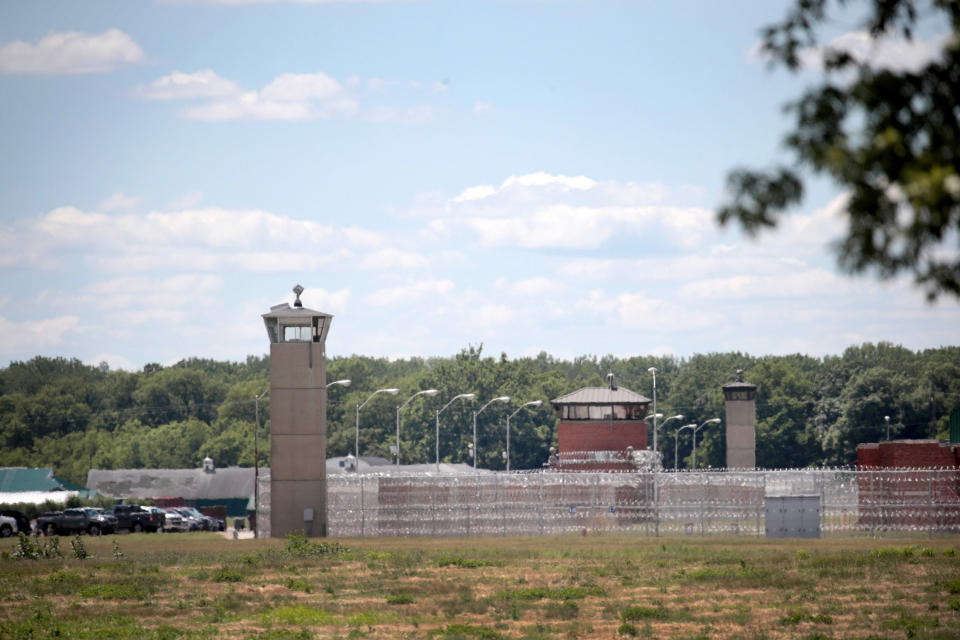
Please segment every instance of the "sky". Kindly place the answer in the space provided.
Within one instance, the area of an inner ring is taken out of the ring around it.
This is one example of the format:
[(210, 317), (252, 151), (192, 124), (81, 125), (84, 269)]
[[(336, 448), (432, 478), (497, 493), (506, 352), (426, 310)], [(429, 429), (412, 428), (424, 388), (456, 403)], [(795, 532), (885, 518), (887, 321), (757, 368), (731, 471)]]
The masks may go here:
[[(908, 279), (885, 281), (838, 271), (832, 245), (843, 233), (844, 191), (823, 178), (811, 181), (805, 200), (777, 230), (754, 239), (714, 221), (729, 170), (791, 161), (780, 143), (791, 123), (781, 106), (817, 79), (817, 51), (806, 51), (807, 69), (795, 75), (770, 68), (757, 53), (760, 28), (782, 17), (788, 5), (778, 0), (648, 2), (635, 0), (381, 0), (377, 1), (133, 0), (0, 2), (0, 366), (44, 354), (126, 369), (196, 357), (235, 361), (270, 350), (261, 315), (303, 286), (305, 306), (335, 315), (327, 341), (328, 356), (447, 357), (473, 344), (492, 356), (675, 355), (715, 352), (838, 354), (853, 343), (887, 341), (918, 350), (960, 342), (960, 303), (945, 297), (932, 306)], [(909, 66), (928, 60), (947, 30), (927, 24), (911, 44), (890, 37), (881, 47), (867, 48), (857, 15), (845, 15), (830, 23), (826, 36), (880, 65)]]

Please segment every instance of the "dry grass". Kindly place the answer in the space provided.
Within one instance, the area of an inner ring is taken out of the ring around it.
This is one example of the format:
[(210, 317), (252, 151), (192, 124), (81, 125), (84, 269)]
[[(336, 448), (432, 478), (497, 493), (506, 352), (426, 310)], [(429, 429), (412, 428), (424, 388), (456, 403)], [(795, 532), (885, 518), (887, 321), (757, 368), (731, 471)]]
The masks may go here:
[(960, 639), (960, 552), (953, 550), (958, 539), (910, 540), (796, 540), (597, 537), (442, 539), (254, 540), (228, 540), (212, 534), (138, 535), (83, 539), (90, 558), (78, 560), (66, 540), (61, 543), (65, 558), (33, 560), (12, 558), (16, 540), (0, 542), (0, 638), (366, 638), (664, 638), (891, 638)]

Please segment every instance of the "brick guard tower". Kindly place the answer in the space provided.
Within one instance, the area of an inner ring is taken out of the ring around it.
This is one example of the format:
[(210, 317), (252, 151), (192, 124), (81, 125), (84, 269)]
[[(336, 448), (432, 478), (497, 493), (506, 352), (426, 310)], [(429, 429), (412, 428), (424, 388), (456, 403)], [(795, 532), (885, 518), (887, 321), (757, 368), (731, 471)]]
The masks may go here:
[(302, 532), (309, 536), (327, 536), (326, 445), (325, 342), (332, 315), (304, 308), (300, 300), (303, 289), (299, 284), (294, 288), (296, 299), (293, 307), (286, 303), (274, 306), (263, 318), (270, 341), (271, 503), (270, 521), (271, 537), (280, 538), (294, 532)]
[[(550, 401), (558, 416), (558, 452), (555, 458), (551, 457), (551, 468), (566, 471), (578, 470), (631, 471), (638, 469), (642, 452), (647, 449), (647, 436), (648, 424), (644, 421), (651, 399), (630, 390), (618, 387), (612, 374), (608, 374), (608, 387), (586, 387)], [(652, 464), (649, 459), (644, 464)]]
[(757, 386), (743, 380), (743, 370), (737, 370), (737, 380), (722, 387), (725, 398), (726, 452), (726, 469), (756, 469), (755, 436), (755, 424), (756, 418), (755, 399)]

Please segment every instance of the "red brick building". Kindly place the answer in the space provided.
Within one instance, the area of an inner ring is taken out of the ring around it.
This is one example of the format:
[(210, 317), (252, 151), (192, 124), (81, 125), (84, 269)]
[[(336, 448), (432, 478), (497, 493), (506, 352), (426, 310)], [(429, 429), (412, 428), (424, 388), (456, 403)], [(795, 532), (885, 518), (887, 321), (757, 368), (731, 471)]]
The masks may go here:
[(648, 425), (644, 420), (651, 400), (645, 396), (617, 386), (612, 373), (607, 387), (586, 387), (550, 401), (559, 418), (558, 433), (558, 452), (551, 466), (559, 470), (622, 471), (633, 470), (637, 467), (631, 453), (647, 449), (647, 437)]
[(857, 467), (862, 473), (858, 474), (861, 524), (872, 528), (901, 530), (918, 529), (957, 530), (960, 526), (960, 445), (932, 440), (898, 440), (876, 443), (864, 443), (857, 446)]

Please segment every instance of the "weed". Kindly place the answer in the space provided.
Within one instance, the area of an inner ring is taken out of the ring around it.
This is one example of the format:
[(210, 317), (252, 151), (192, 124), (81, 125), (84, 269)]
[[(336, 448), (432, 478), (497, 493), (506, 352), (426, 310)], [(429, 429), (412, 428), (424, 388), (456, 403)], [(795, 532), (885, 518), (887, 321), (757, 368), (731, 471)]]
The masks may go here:
[(291, 626), (312, 626), (331, 625), (336, 623), (334, 615), (323, 609), (315, 608), (304, 605), (292, 605), (277, 608), (261, 616), (261, 620), (267, 623), (283, 624)]
[(407, 594), (394, 594), (386, 597), (386, 604), (393, 605), (412, 604), (415, 600), (411, 595)]
[(123, 554), (120, 548), (118, 540), (115, 537), (113, 540), (113, 555), (115, 560), (122, 560)]
[(75, 557), (80, 560), (84, 560), (90, 556), (83, 541), (78, 534), (74, 539), (71, 540), (71, 544), (73, 551)]
[(482, 562), (475, 559), (468, 559), (461, 556), (441, 556), (437, 562), (437, 566), (440, 567), (454, 566), (458, 568), (477, 568), (483, 566), (488, 566), (492, 563), (486, 562)]
[(960, 577), (944, 582), (944, 586), (948, 593), (953, 594), (960, 594)]
[(630, 623), (624, 622), (619, 626), (617, 631), (618, 635), (625, 636), (635, 637), (638, 635), (638, 631), (637, 627)]
[(311, 583), (306, 580), (291, 577), (286, 579), (286, 586), (288, 589), (300, 591), (307, 593), (312, 593), (313, 589)]
[(213, 579), (215, 582), (226, 583), (233, 583), (242, 582), (243, 578), (243, 574), (239, 570), (224, 566), (222, 566), (216, 570), (213, 575)]
[(292, 533), (287, 536), (287, 540), (284, 552), (289, 556), (297, 558), (320, 557), (343, 554), (348, 550), (338, 543), (331, 544), (324, 542), (313, 542), (304, 536), (299, 534)]
[(555, 602), (549, 602), (544, 608), (544, 616), (550, 618), (555, 619), (570, 620), (575, 619), (579, 616), (580, 610), (579, 605), (575, 602), (571, 600), (565, 600), (559, 603)]
[(483, 626), (458, 623), (449, 625), (441, 630), (429, 633), (428, 637), (432, 639), (449, 640), (469, 640), (473, 639), (482, 640), (505, 640), (506, 636), (493, 630)]
[(662, 606), (652, 607), (637, 605), (623, 609), (620, 613), (621, 620), (625, 622), (630, 622), (642, 620), (666, 620), (670, 619), (670, 612)]

